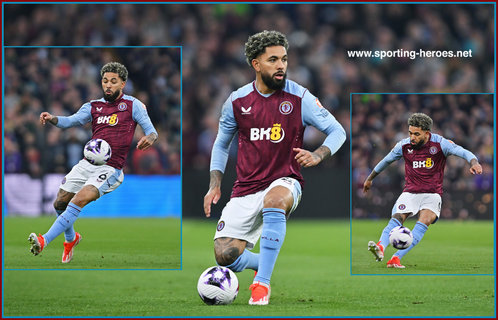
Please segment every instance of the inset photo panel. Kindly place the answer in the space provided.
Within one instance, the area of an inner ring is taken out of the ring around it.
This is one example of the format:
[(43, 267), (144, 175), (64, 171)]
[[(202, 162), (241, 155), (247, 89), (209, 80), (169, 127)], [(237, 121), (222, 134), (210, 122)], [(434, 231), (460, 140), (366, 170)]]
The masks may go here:
[(135, 269), (177, 270), (181, 267), (181, 47), (7, 47), (4, 51), (4, 125), (3, 236), (4, 270), (89, 269)]
[(494, 175), (495, 169), (494, 98), (492, 94), (351, 94), (351, 275), (494, 275)]

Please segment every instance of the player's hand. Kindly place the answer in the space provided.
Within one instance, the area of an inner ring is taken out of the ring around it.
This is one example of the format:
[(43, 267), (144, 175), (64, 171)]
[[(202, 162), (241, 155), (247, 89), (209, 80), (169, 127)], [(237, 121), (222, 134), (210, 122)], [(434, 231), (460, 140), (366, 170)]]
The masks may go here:
[(40, 115), (40, 123), (43, 125), (45, 125), (48, 120), (50, 122), (54, 117), (54, 116), (47, 112), (42, 112)]
[(304, 167), (310, 167), (315, 166), (320, 163), (322, 159), (317, 155), (313, 152), (311, 152), (307, 150), (299, 148), (293, 148), (293, 151), (297, 152), (295, 158), (300, 165)]
[(139, 141), (137, 145), (137, 149), (141, 150), (145, 150), (149, 148), (154, 143), (157, 138), (158, 137), (154, 134), (149, 134), (149, 135), (142, 137)]
[(211, 204), (217, 204), (221, 196), (221, 191), (219, 187), (216, 187), (211, 189), (210, 188), (204, 198), (204, 211), (207, 218), (209, 218), (211, 213)]
[(482, 174), (482, 166), (478, 163), (473, 164), (470, 168), (471, 169), (469, 169), (472, 174)]
[(366, 180), (364, 183), (363, 188), (363, 192), (366, 193), (369, 191), (372, 185), (372, 181), (370, 180)]

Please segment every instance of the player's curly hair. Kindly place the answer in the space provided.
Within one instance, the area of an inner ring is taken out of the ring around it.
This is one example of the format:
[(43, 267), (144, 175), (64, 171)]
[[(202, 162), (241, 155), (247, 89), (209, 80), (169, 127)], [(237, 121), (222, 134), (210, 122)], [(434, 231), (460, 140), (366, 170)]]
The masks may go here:
[(128, 76), (128, 72), (126, 68), (123, 64), (116, 62), (109, 62), (103, 66), (100, 73), (101, 73), (101, 77), (103, 77), (104, 73), (108, 72), (117, 73), (120, 78), (124, 81), (126, 81)]
[(277, 31), (271, 31), (265, 30), (249, 37), (247, 42), (245, 44), (245, 50), (246, 60), (250, 67), (252, 66), (251, 61), (256, 58), (265, 51), (266, 47), (273, 46), (283, 46), (287, 51), (289, 46), (287, 39), (285, 35)]
[(423, 113), (414, 113), (409, 117), (408, 121), (408, 125), (420, 128), (423, 130), (427, 131), (431, 131), (433, 123), (433, 120), (427, 115)]

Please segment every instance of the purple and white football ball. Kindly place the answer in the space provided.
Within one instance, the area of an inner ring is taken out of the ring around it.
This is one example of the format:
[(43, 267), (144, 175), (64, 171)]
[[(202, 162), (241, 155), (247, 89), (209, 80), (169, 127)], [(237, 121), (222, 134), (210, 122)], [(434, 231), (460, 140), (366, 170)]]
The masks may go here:
[(397, 249), (405, 249), (409, 247), (412, 243), (413, 241), (413, 236), (411, 231), (407, 227), (401, 226), (397, 226), (390, 231), (389, 236), (389, 240), (393, 247)]
[(197, 288), (200, 297), (207, 305), (224, 305), (232, 303), (237, 296), (239, 288), (238, 280), (234, 272), (225, 267), (219, 266), (214, 266), (206, 269), (201, 275), (198, 281)]
[(84, 153), (84, 158), (92, 164), (95, 165), (101, 165), (106, 164), (111, 157), (112, 153), (110, 145), (106, 141), (102, 139), (92, 139), (86, 143), (83, 153)]

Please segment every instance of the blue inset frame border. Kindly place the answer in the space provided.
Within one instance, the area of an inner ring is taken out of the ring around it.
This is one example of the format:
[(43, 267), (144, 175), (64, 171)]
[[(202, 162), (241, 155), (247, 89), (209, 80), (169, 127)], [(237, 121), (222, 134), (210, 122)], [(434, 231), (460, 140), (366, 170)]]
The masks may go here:
[[(183, 150), (183, 136), (181, 135), (180, 139), (180, 200), (180, 261), (179, 268), (156, 269), (134, 268), (103, 268), (99, 269), (91, 268), (86, 269), (80, 268), (58, 268), (54, 269), (44, 268), (5, 268), (4, 245), (5, 214), (2, 214), (2, 294), (3, 292), (3, 283), (4, 271), (181, 271), (183, 268), (183, 217), (182, 213), (183, 209), (183, 154), (181, 150)], [(53, 49), (76, 49), (80, 48), (91, 49), (120, 49), (124, 48), (137, 49), (180, 49), (180, 75), (181, 79), (180, 86), (180, 119), (183, 118), (183, 54), (183, 46), (93, 46), (7, 46), (3, 45), (4, 41), (4, 32), (2, 32), (2, 84), (5, 83), (5, 49), (38, 49), (42, 48)], [(4, 105), (2, 102), (2, 145), (4, 145)], [(4, 160), (4, 150), (2, 147), (2, 186), (4, 185)], [(2, 213), (4, 210), (5, 202), (4, 199), (4, 191), (2, 187)], [(2, 85), (2, 101), (4, 100), (5, 90), (5, 86)], [(181, 133), (183, 129), (181, 120), (180, 127)], [(2, 10), (2, 22), (3, 18), (4, 10)], [(3, 2), (2, 7), (7, 3)], [(20, 4), (18, 3), (10, 3), (13, 4)]]
[[(352, 92), (350, 95), (350, 130), (351, 134), (350, 139), (351, 142), (349, 151), (350, 157), (349, 171), (350, 175), (350, 197), (349, 201), (350, 207), (350, 275), (353, 276), (494, 276), (496, 279), (496, 258), (496, 182), (497, 178), (496, 177), (496, 148), (497, 144), (496, 139), (496, 117), (497, 113), (496, 106), (496, 94), (492, 93), (439, 93), (417, 92), (413, 93), (395, 92)], [(352, 199), (353, 185), (352, 176), (352, 129), (353, 99), (353, 95), (493, 95), (493, 137), (494, 139), (493, 144), (494, 148), (493, 153), (493, 168), (494, 172), (493, 181), (493, 250), (494, 257), (493, 260), (494, 264), (493, 266), (494, 274), (488, 274), (479, 273), (473, 274), (447, 274), (443, 273), (439, 274), (406, 273), (388, 274), (381, 274), (377, 273), (365, 274), (353, 273), (352, 267), (353, 267), (352, 259), (353, 247), (352, 249), (353, 234), (352, 227), (353, 221), (352, 210), (353, 206)], [(495, 71), (496, 69), (496, 55), (495, 57)], [(495, 293), (496, 291), (496, 280), (495, 282)], [(496, 90), (496, 82), (495, 84), (495, 92)]]

